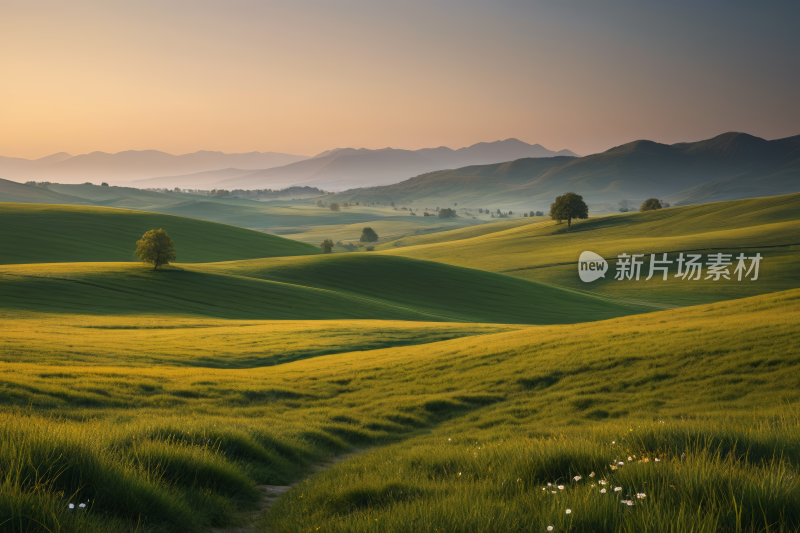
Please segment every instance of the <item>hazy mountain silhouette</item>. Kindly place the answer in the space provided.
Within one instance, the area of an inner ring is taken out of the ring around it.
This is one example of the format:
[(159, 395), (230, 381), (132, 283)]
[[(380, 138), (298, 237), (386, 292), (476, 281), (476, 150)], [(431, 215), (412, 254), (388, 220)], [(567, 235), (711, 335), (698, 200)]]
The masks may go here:
[(329, 150), (304, 161), (256, 172), (252, 174), (223, 181), (217, 186), (228, 189), (282, 188), (292, 185), (311, 185), (327, 190), (340, 190), (353, 187), (390, 184), (420, 173), (469, 165), (495, 163), (523, 157), (551, 157), (559, 155), (576, 155), (568, 150), (553, 152), (537, 144), (531, 145), (514, 138), (490, 143), (480, 143), (456, 150), (445, 147), (408, 150), (387, 148), (375, 150), (346, 148)]
[(667, 145), (645, 140), (634, 141), (598, 154), (577, 158), (527, 158), (499, 164), (474, 166), (425, 174), (392, 185), (351, 190), (335, 196), (340, 201), (422, 202), (447, 204), (456, 202), (530, 206), (545, 210), (556, 196), (568, 191), (575, 191), (594, 203), (615, 202), (622, 199), (637, 201), (652, 197), (665, 199), (678, 205), (795, 192), (800, 191), (800, 136), (770, 141), (742, 133), (729, 132), (704, 141)]
[(0, 177), (20, 182), (31, 180), (65, 183), (79, 183), (87, 181), (106, 181), (110, 183), (124, 183), (134, 180), (157, 176), (183, 174), (231, 168), (237, 168), (254, 170), (284, 165), (307, 159), (307, 156), (302, 156), (269, 152), (254, 152), (238, 154), (227, 154), (222, 152), (202, 151), (178, 156), (154, 150), (135, 151), (131, 150), (112, 154), (99, 151), (81, 155), (57, 154), (33, 161), (16, 158), (0, 158)]

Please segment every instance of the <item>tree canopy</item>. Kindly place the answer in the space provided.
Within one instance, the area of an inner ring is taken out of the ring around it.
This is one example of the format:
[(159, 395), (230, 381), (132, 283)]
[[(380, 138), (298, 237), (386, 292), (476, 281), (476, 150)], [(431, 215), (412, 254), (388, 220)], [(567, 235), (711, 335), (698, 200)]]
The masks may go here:
[(338, 203), (334, 202), (330, 204), (329, 207), (332, 211), (339, 211), (340, 209), (340, 207)]
[(173, 240), (169, 237), (166, 231), (162, 229), (157, 230), (153, 229), (146, 232), (140, 240), (136, 244), (137, 246), (135, 254), (144, 262), (149, 263), (154, 265), (154, 271), (163, 265), (168, 265), (170, 261), (174, 261), (176, 257)]
[(442, 208), (439, 212), (438, 216), (440, 217), (438, 218), (455, 218), (458, 216), (455, 210), (454, 209), (446, 208)]
[(323, 253), (331, 253), (332, 249), (333, 249), (334, 245), (333, 241), (330, 239), (325, 239), (320, 245), (323, 251)]
[(376, 242), (379, 238), (376, 232), (370, 227), (365, 227), (362, 232), (362, 234), (360, 238), (360, 242)]
[(642, 212), (653, 210), (662, 209), (661, 201), (655, 198), (651, 198), (646, 200), (640, 205), (639, 211)]
[(559, 222), (566, 220), (568, 223), (568, 227), (571, 227), (571, 219), (588, 219), (588, 207), (581, 196), (572, 192), (568, 192), (563, 195), (556, 198), (555, 202), (551, 204), (550, 213), (551, 218)]

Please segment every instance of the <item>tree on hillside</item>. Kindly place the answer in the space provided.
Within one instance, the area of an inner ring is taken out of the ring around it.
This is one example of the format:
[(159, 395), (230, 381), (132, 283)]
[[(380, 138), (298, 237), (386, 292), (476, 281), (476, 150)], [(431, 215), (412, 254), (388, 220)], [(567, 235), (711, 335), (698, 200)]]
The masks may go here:
[(325, 239), (320, 245), (323, 251), (323, 253), (331, 253), (332, 249), (333, 249), (334, 245), (333, 241), (330, 239)]
[(107, 182), (102, 182), (101, 185), (102, 186), (108, 187), (109, 186)]
[(653, 198), (650, 198), (640, 205), (639, 211), (642, 212), (661, 209), (662, 207), (660, 200)]
[(371, 227), (366, 227), (362, 230), (362, 234), (360, 238), (360, 242), (376, 242), (379, 238), (377, 234)]
[(162, 229), (157, 230), (153, 229), (146, 232), (140, 240), (136, 242), (137, 247), (135, 253), (143, 262), (149, 263), (154, 265), (154, 271), (163, 265), (168, 265), (170, 261), (174, 261), (176, 257), (173, 240), (169, 237), (166, 231)]
[(454, 209), (446, 208), (442, 208), (439, 212), (438, 216), (440, 217), (438, 218), (455, 218), (458, 216), (455, 210)]
[(339, 204), (335, 202), (334, 202), (330, 204), (329, 207), (332, 211), (339, 211)]
[(551, 218), (559, 222), (567, 220), (568, 224), (568, 228), (571, 227), (571, 219), (588, 219), (588, 207), (581, 196), (569, 191), (563, 195), (556, 198), (555, 202), (551, 204), (550, 213)]

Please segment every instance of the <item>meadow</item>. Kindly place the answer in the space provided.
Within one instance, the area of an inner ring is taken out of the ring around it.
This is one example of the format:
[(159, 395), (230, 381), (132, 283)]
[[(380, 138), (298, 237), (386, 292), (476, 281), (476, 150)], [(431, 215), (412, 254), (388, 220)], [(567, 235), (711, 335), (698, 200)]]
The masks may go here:
[[(588, 219), (567, 228), (535, 217), (402, 238), (371, 253), (318, 254), (305, 244), (272, 235), (186, 218), (107, 208), (0, 205), (20, 216), (4, 219), (18, 228), (0, 275), (0, 530), (77, 532), (244, 531), (548, 531), (795, 531), (800, 529), (800, 296), (795, 239), (800, 194)], [(663, 281), (663, 288), (603, 280), (590, 285), (575, 281), (576, 254), (588, 248), (610, 259), (619, 252), (716, 250), (718, 246), (764, 254), (760, 279), (749, 284)], [(113, 256), (115, 230), (128, 238), (140, 217), (166, 217), (182, 261), (160, 271)], [(71, 245), (103, 258), (61, 259), (69, 248), (28, 210), (98, 232)], [(268, 513), (262, 513), (264, 485), (294, 485)], [(39, 243), (38, 262), (23, 263), (25, 242)], [(348, 452), (355, 455), (317, 474), (319, 463)], [(195, 255), (185, 261), (179, 249), (183, 241)], [(201, 239), (220, 244), (212, 253)]]

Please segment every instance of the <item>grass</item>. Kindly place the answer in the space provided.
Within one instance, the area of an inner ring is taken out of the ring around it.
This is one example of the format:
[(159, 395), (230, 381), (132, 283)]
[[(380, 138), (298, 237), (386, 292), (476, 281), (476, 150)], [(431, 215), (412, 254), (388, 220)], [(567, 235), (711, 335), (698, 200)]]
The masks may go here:
[(17, 264), (47, 262), (139, 261), (134, 255), (136, 242), (149, 229), (164, 228), (174, 241), (178, 260), (190, 263), (318, 253), (319, 249), (306, 244), (241, 228), (181, 217), (119, 209), (81, 206), (0, 203), (0, 225), (5, 229), (0, 235), (0, 246), (4, 251), (0, 259), (1, 264)]
[[(131, 315), (198, 316), (219, 318), (299, 320), (320, 319), (368, 319), (494, 323), (560, 323), (601, 319), (650, 310), (645, 307), (617, 303), (501, 275), (428, 262), (369, 254), (339, 254), (335, 255), (269, 259), (196, 265), (180, 264), (170, 270), (156, 271), (142, 265), (118, 263), (78, 263), (0, 266), (0, 309), (103, 315)], [(559, 308), (553, 309), (553, 302), (559, 302)]]
[(251, 368), (281, 364), (297, 360), (335, 353), (368, 351), (385, 347), (418, 345), (461, 337), (513, 330), (523, 326), (504, 326), (489, 324), (358, 320), (294, 321), (252, 321), (188, 318), (171, 318), (168, 322), (161, 316), (118, 317), (29, 313), (15, 314), (6, 313), (0, 316), (3, 320), (2, 361), (7, 362), (23, 362), (35, 360), (42, 354), (47, 354), (48, 361), (72, 368), (90, 365), (105, 365), (112, 358), (115, 366), (135, 367), (174, 366), (217, 368)]
[[(800, 435), (793, 420), (764, 422), (798, 400), (800, 289), (767, 296), (578, 325), (540, 326), (416, 345), (325, 355), (270, 367), (226, 370), (185, 366), (122, 367), (110, 352), (105, 363), (64, 367), (62, 353), (42, 351), (35, 361), (1, 363), (0, 397), (6, 414), (0, 434), (3, 480), (13, 502), (40, 497), (64, 531), (77, 531), (64, 507), (69, 500), (98, 501), (89, 516), (108, 531), (135, 516), (151, 528), (189, 531), (207, 524), (234, 524), (237, 510), (248, 507), (254, 483), (283, 484), (304, 474), (312, 461), (350, 446), (391, 445), (346, 462), (290, 492), (271, 517), (273, 530), (304, 530), (322, 526), (333, 531), (360, 531), (369, 523), (383, 531), (411, 531), (423, 523), (427, 529), (484, 530), (496, 522), (498, 531), (519, 529), (555, 520), (567, 505), (576, 512), (571, 527), (578, 532), (604, 523), (630, 530), (673, 517), (676, 530), (725, 528), (732, 494), (742, 494), (742, 530), (757, 530), (761, 521), (793, 530), (797, 483), (784, 481), (797, 470)], [(594, 502), (585, 483), (556, 498), (541, 500), (541, 485), (587, 474), (590, 469), (630, 491), (646, 491), (653, 511), (622, 514), (615, 505)], [(664, 458), (663, 471), (650, 471), (651, 462), (614, 472), (603, 465), (625, 453)], [(32, 465), (12, 477), (11, 465)], [(188, 471), (219, 472), (192, 479)], [(209, 342), (200, 334), (193, 339), (198, 348)], [(87, 337), (106, 330), (87, 327)], [(459, 470), (462, 489), (452, 486)], [(761, 501), (761, 517), (751, 514)], [(687, 449), (690, 461), (677, 460)], [(39, 445), (14, 445), (39, 439)], [(184, 337), (181, 349), (192, 352)], [(663, 431), (652, 422), (666, 421)]]
[[(615, 298), (627, 298), (671, 305), (693, 305), (790, 289), (800, 285), (800, 275), (795, 267), (800, 249), (800, 194), (788, 195), (673, 208), (643, 213), (628, 213), (574, 222), (572, 229), (554, 222), (530, 223), (502, 231), (463, 239), (465, 231), (453, 233), (450, 241), (448, 233), (438, 234), (429, 245), (421, 237), (419, 245), (413, 246), (415, 237), (402, 239), (410, 246), (385, 251), (381, 253), (432, 261), (501, 273), (538, 282)], [(645, 270), (648, 266), (650, 254), (670, 253), (669, 258), (674, 260), (679, 252), (706, 253), (762, 253), (761, 275), (756, 282), (706, 281), (691, 282), (678, 279), (643, 281), (648, 272), (639, 280), (614, 281), (615, 265), (611, 264), (606, 279), (589, 284), (581, 282), (576, 272), (578, 258), (584, 250), (590, 250), (611, 261), (623, 253), (645, 254)]]
[[(264, 531), (538, 531), (552, 525), (556, 531), (794, 531), (800, 529), (800, 380), (800, 295), (793, 246), (800, 195), (778, 197), (590, 219), (569, 230), (546, 221), (510, 221), (413, 238), (418, 244), (375, 253), (294, 256), (178, 264), (159, 273), (133, 262), (8, 264), (0, 269), (0, 528), (15, 531), (194, 531), (245, 526), (243, 514), (258, 508), (258, 484), (284, 485), (307, 478), (316, 462), (356, 447), (369, 450), (299, 484), (256, 527)], [(757, 282), (683, 286), (673, 281), (575, 283), (576, 255), (587, 248), (605, 256), (721, 247), (763, 251), (762, 276)], [(68, 503), (88, 502), (86, 511), (69, 512)], [(602, 495), (599, 479), (609, 481)]]

